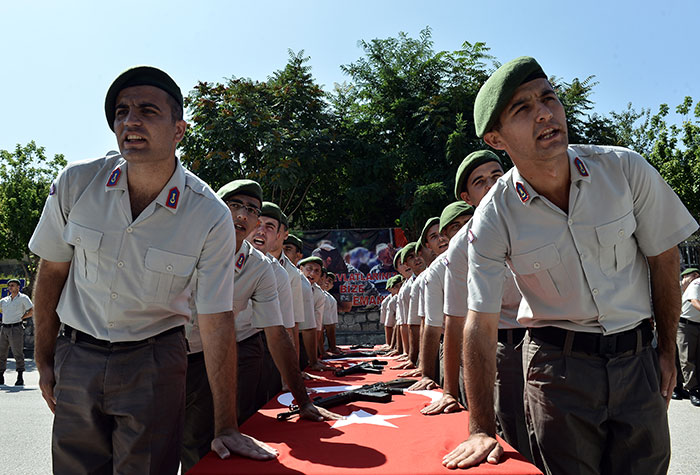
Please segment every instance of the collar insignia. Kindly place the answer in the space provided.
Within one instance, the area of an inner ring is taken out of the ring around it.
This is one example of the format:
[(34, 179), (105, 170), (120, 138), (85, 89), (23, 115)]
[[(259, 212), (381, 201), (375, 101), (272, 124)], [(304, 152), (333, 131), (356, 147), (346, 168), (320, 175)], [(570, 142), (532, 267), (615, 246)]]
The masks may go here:
[(50, 187), (49, 194), (49, 196), (55, 195), (56, 191), (55, 185), (53, 182)]
[(244, 254), (242, 253), (241, 253), (238, 258), (235, 265), (239, 270), (241, 269), (246, 259)]
[(169, 190), (168, 195), (166, 202), (166, 206), (173, 209), (176, 209), (179, 198), (179, 191), (177, 187), (173, 187), (173, 188)]
[(116, 168), (112, 173), (109, 178), (107, 182), (106, 186), (111, 187), (115, 186), (118, 182), (120, 178), (121, 173), (121, 169), (120, 168)]
[(526, 203), (530, 198), (529, 194), (526, 189), (522, 182), (517, 182), (516, 185), (516, 190), (520, 199), (521, 199), (521, 202)]
[(577, 169), (581, 176), (585, 177), (589, 176), (589, 174), (584, 164), (580, 158), (576, 157), (574, 161), (574, 163)]

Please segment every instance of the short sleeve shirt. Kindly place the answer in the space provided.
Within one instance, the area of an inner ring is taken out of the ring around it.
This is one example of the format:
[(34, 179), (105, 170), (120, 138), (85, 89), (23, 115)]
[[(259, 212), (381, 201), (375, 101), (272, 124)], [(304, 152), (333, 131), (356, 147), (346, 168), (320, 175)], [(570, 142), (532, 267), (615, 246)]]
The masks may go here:
[(289, 275), (278, 260), (272, 256), (268, 254), (267, 257), (275, 273), (280, 311), (282, 318), (282, 322), (285, 328), (293, 328), (295, 324), (293, 303), (291, 286), (290, 282)]
[(401, 325), (408, 324), (408, 313), (410, 301), (410, 294), (411, 286), (416, 276), (413, 275), (404, 281), (397, 296), (396, 324)]
[(468, 243), (467, 234), (472, 221), (471, 219), (456, 233), (450, 241), (447, 249), (441, 257), (445, 266), (444, 290), (445, 294), (444, 301), (444, 314), (459, 317), (466, 317), (468, 309), (467, 299), (468, 251)]
[(300, 274), (302, 287), (302, 291), (304, 299), (304, 313), (305, 317), (304, 322), (300, 323), (299, 329), (302, 330), (316, 329), (316, 322), (314, 310), (315, 307), (313, 293), (311, 284), (305, 276)]
[(699, 227), (677, 196), (643, 157), (625, 148), (575, 145), (568, 148), (571, 182), (568, 212), (563, 211), (535, 191), (514, 167), (494, 184), (476, 211), (468, 234), (470, 271), (468, 275), (469, 308), (479, 312), (496, 313), (500, 311), (506, 261), (514, 274), (516, 283), (525, 301), (521, 308), (517, 320), (525, 326), (554, 326), (570, 330), (611, 334), (630, 329), (652, 315), (646, 256), (656, 256), (676, 245)]
[(29, 310), (33, 308), (33, 304), (28, 296), (20, 292), (19, 292), (14, 299), (10, 294), (0, 300), (0, 311), (2, 314), (2, 324), (13, 324), (21, 322), (22, 316)]
[(190, 316), (189, 300), (193, 295), (195, 308), (202, 314), (231, 311), (233, 298), (233, 257), (235, 245), (235, 233), (229, 210), (207, 185), (177, 162), (171, 178), (158, 195), (136, 219), (132, 219), (127, 182), (129, 170), (128, 164), (119, 154), (111, 154), (98, 159), (73, 163), (61, 172), (52, 185), (39, 222), (29, 243), (31, 251), (47, 261), (72, 263), (56, 310), (61, 322), (100, 339), (115, 342), (142, 340), (186, 323)]
[(305, 318), (304, 311), (304, 305), (302, 288), (301, 275), (300, 271), (296, 268), (283, 252), (280, 257), (279, 261), (287, 272), (289, 276), (293, 305), (294, 319), (295, 323), (303, 323)]
[(684, 292), (682, 298), (682, 306), (681, 317), (694, 322), (700, 322), (700, 312), (696, 308), (692, 306), (691, 300), (700, 300), (700, 278), (697, 278), (690, 283)]
[(386, 318), (384, 325), (387, 327), (394, 327), (396, 324), (396, 312), (397, 296), (393, 295), (385, 299), (388, 300)]
[(323, 291), (326, 301), (324, 308), (323, 321), (323, 325), (329, 325), (333, 324), (333, 312), (331, 299), (335, 300), (326, 290)]
[(380, 324), (384, 325), (386, 321), (386, 317), (388, 305), (390, 297), (391, 296), (387, 296), (382, 302), (380, 306)]
[(425, 271), (426, 275), (424, 279), (425, 321), (427, 325), (435, 327), (444, 327), (444, 315), (443, 311), (444, 303), (444, 282), (446, 270), (445, 259), (445, 255), (439, 255)]
[(411, 282), (408, 306), (408, 310), (407, 323), (410, 325), (420, 325), (421, 321), (419, 311), (421, 295), (423, 288), (423, 277), (426, 271), (424, 271), (416, 277), (412, 283)]
[(323, 317), (325, 309), (326, 301), (324, 292), (315, 282), (312, 286), (312, 291), (314, 302), (314, 312), (316, 327), (316, 329), (320, 331), (322, 329), (323, 321)]

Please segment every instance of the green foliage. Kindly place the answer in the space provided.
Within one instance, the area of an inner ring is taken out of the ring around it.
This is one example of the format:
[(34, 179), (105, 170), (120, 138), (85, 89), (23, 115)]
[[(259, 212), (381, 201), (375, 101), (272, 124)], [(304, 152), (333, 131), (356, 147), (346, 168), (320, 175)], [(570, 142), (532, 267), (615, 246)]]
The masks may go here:
[(0, 150), (0, 230), (2, 237), (0, 241), (0, 259), (14, 259), (21, 262), (25, 272), (25, 277), (32, 281), (36, 270), (37, 258), (28, 251), (28, 243), (40, 217), (52, 181), (60, 169), (67, 165), (63, 155), (57, 154), (50, 161), (45, 155), (45, 147), (38, 147), (33, 141), (23, 147), (18, 144), (12, 153), (4, 150)]
[(423, 227), (428, 219), (435, 216), (439, 216), (444, 207), (452, 201), (450, 198), (451, 193), (446, 190), (444, 184), (437, 182), (418, 186), (413, 195), (411, 207), (402, 213), (400, 220), (404, 228), (407, 229), (406, 235), (408, 239), (413, 241), (419, 238)]

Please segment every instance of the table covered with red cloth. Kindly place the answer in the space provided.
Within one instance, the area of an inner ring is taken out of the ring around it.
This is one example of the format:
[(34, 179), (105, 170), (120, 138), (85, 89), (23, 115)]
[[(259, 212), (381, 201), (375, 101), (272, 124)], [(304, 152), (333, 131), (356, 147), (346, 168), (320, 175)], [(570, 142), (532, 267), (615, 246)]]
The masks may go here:
[[(235, 456), (223, 461), (212, 451), (187, 473), (194, 475), (232, 474), (422, 474), (456, 473), (441, 464), (442, 458), (466, 438), (468, 429), (468, 411), (430, 416), (421, 415), (420, 410), (442, 394), (437, 390), (395, 394), (389, 404), (360, 401), (329, 409), (348, 418), (340, 421), (315, 422), (300, 420), (297, 415), (287, 421), (276, 420), (277, 414), (286, 410), (292, 399), (289, 393), (281, 393), (241, 426), (241, 432), (252, 436), (279, 450), (279, 457), (270, 461), (256, 461)], [(389, 369), (399, 363), (394, 358), (376, 357), (389, 362), (382, 374), (359, 374), (337, 377), (331, 372), (314, 373), (325, 378), (321, 380), (307, 380), (307, 386), (319, 392), (311, 397), (324, 397), (366, 384), (395, 379), (405, 371)], [(456, 471), (471, 474), (541, 474), (539, 470), (502, 440), (505, 451), (501, 463), (495, 465), (484, 463), (466, 470)], [(341, 360), (328, 360), (326, 364), (341, 367), (374, 358), (353, 358)]]

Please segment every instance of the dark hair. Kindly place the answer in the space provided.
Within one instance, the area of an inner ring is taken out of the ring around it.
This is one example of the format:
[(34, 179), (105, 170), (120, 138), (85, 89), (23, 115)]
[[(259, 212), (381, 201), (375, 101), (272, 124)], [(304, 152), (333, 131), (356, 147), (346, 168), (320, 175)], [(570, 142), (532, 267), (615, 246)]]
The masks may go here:
[(183, 119), (183, 109), (177, 101), (170, 94), (166, 94), (166, 100), (171, 109), (171, 116), (172, 122), (176, 122)]

